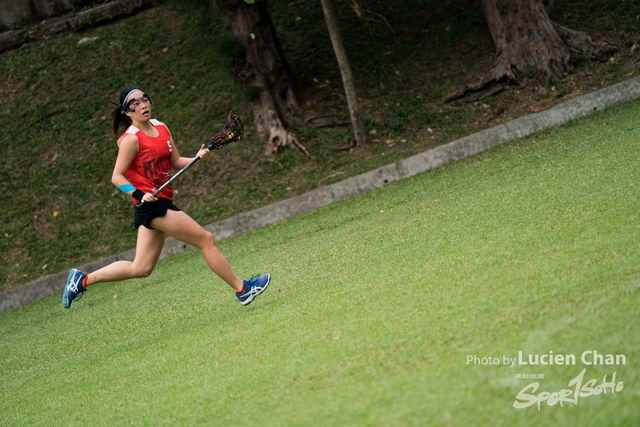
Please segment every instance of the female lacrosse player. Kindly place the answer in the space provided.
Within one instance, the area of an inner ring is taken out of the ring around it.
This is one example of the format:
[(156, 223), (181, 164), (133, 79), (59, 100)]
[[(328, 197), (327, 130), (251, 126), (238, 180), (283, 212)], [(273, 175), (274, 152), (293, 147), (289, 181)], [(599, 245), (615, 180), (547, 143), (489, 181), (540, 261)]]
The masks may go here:
[[(121, 126), (126, 130), (117, 141), (119, 149), (112, 176), (112, 182), (118, 189), (132, 198), (134, 205), (134, 225), (138, 231), (135, 257), (133, 261), (117, 261), (91, 273), (87, 273), (74, 268), (70, 271), (63, 294), (62, 304), (64, 308), (69, 308), (72, 302), (80, 298), (88, 286), (103, 282), (110, 282), (149, 276), (157, 263), (166, 234), (200, 249), (208, 266), (234, 290), (239, 301), (244, 305), (249, 304), (266, 289), (270, 281), (270, 274), (244, 281), (238, 277), (217, 247), (212, 234), (173, 204), (171, 185), (154, 197), (153, 192), (170, 178), (171, 170), (180, 170), (194, 159), (180, 156), (177, 147), (166, 125), (152, 118), (151, 99), (140, 87), (128, 87), (120, 93), (118, 105), (113, 112), (113, 129), (116, 136)], [(209, 152), (203, 144), (196, 156), (206, 158)]]

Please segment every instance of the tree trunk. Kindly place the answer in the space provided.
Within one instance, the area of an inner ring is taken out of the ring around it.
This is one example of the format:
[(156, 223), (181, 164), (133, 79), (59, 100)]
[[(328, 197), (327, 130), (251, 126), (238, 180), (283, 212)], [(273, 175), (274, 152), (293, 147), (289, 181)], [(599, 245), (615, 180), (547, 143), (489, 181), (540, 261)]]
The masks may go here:
[(496, 58), (490, 71), (475, 82), (466, 85), (445, 97), (444, 102), (450, 101), (479, 92), (491, 92), (512, 82), (520, 84), (524, 75), (534, 73), (541, 82), (546, 82), (552, 77), (560, 80), (573, 69), (572, 62), (581, 56), (589, 59), (606, 60), (608, 53), (616, 48), (605, 42), (595, 42), (585, 33), (568, 29), (552, 22), (541, 0), (481, 0), (485, 15), (496, 49)]
[(267, 8), (267, 0), (260, 0), (253, 4), (248, 4), (243, 0), (223, 0), (233, 34), (246, 51), (246, 75), (251, 81), (251, 85), (259, 89), (254, 101), (254, 118), (257, 134), (262, 139), (267, 140), (265, 155), (275, 154), (280, 147), (288, 146), (304, 155), (309, 153), (294, 134), (286, 128), (297, 122), (293, 115), (300, 109), (293, 88), (288, 65), (285, 58)]
[(349, 61), (346, 54), (331, 0), (320, 0), (323, 10), (327, 27), (341, 73), (342, 79), (350, 116), (353, 131), (354, 141), (354, 145), (363, 145), (366, 141), (366, 135), (361, 118), (362, 117), (357, 98), (356, 89)]

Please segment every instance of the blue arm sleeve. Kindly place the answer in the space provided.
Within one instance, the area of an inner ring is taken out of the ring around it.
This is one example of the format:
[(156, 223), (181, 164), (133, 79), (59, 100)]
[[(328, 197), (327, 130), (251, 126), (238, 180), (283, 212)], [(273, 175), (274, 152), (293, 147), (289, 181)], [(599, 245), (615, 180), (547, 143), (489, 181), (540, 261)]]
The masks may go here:
[(125, 193), (132, 192), (130, 191), (135, 191), (136, 189), (133, 185), (129, 184), (125, 184), (117, 187), (119, 190)]

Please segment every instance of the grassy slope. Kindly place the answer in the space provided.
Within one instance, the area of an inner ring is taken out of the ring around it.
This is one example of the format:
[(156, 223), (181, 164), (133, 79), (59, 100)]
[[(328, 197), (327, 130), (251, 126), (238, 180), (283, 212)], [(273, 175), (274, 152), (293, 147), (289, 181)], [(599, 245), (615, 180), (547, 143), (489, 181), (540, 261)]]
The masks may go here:
[[(118, 90), (129, 83), (141, 84), (153, 95), (156, 116), (168, 123), (184, 155), (189, 155), (223, 124), (225, 113), (232, 107), (251, 124), (249, 94), (228, 73), (240, 55), (224, 24), (191, 6), (164, 5), (115, 23), (78, 34), (61, 34), (0, 56), (0, 129), (0, 191), (6, 195), (0, 217), (0, 250), (4, 261), (0, 267), (0, 291), (12, 288), (39, 277), (131, 248), (135, 241), (129, 201), (114, 189), (109, 179), (117, 150), (109, 130), (109, 115)], [(550, 96), (559, 101), (638, 74), (637, 23), (640, 5), (630, 1), (555, 2), (554, 18), (565, 25), (602, 34), (622, 45), (623, 50), (607, 64), (581, 63), (568, 79), (541, 87), (534, 82), (485, 101), (458, 105), (439, 105), (438, 100), (457, 85), (471, 79), (491, 60), (492, 48), (479, 8), (469, 3), (453, 6), (444, 2), (405, 1), (402, 8), (378, 1), (359, 2), (366, 19), (357, 19), (347, 1), (336, 5), (374, 144), (352, 152), (336, 152), (327, 148), (349, 139), (349, 129), (296, 129), (312, 156), (306, 159), (286, 151), (271, 159), (261, 158), (262, 143), (250, 136), (247, 141), (217, 153), (213, 160), (199, 165), (177, 183), (177, 204), (205, 224), (360, 173), (526, 113), (528, 104)], [(273, 2), (272, 14), (298, 83), (304, 117), (329, 113), (346, 116), (340, 80), (317, 1)], [(98, 37), (92, 42), (78, 44), (83, 37)]]
[[(58, 296), (0, 315), (0, 393), (0, 422), (4, 425), (224, 425), (271, 426), (350, 425), (537, 426), (541, 425), (634, 426), (640, 421), (639, 329), (637, 320), (640, 274), (636, 152), (640, 129), (637, 124), (640, 102), (635, 102), (450, 165), (349, 200), (221, 243), (223, 251), (243, 276), (257, 270), (273, 272), (274, 281), (267, 293), (247, 309), (234, 302), (231, 292), (207, 270), (196, 251), (163, 261), (149, 279), (97, 286), (68, 312), (60, 309)], [(585, 367), (578, 361), (576, 366), (515, 367), (467, 365), (467, 356), (515, 357), (520, 349), (527, 354), (580, 354), (587, 350), (626, 355), (627, 366), (588, 366), (586, 379), (616, 376), (625, 386), (620, 393), (581, 398), (579, 404), (516, 410), (511, 406), (517, 393), (533, 380), (515, 378), (516, 374), (542, 374), (541, 391), (559, 391)]]

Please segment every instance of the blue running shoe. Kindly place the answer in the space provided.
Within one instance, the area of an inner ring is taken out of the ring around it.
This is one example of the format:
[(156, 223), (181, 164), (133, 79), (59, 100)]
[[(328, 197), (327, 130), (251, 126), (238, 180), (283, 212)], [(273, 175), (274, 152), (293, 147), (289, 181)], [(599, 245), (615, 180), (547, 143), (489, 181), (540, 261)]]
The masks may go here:
[(248, 280), (243, 281), (244, 285), (243, 293), (236, 293), (236, 295), (241, 304), (245, 306), (250, 304), (256, 297), (266, 290), (270, 282), (271, 277), (270, 274), (268, 274), (261, 276), (255, 276)]
[(74, 268), (70, 270), (64, 290), (62, 300), (62, 306), (66, 309), (70, 308), (72, 302), (79, 300), (83, 295), (87, 288), (83, 286), (84, 279), (88, 274)]

